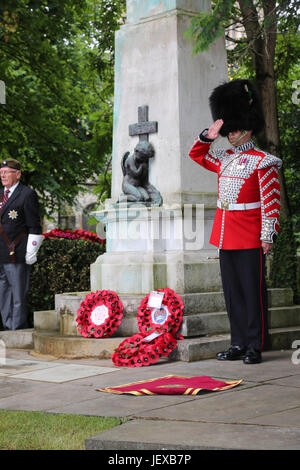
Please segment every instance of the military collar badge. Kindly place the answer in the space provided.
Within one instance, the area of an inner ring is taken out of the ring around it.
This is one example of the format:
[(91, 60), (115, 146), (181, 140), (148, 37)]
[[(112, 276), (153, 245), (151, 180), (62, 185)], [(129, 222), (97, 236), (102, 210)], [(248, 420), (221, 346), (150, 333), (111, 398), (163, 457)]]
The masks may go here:
[(235, 153), (242, 152), (252, 149), (255, 146), (253, 141), (249, 141), (245, 143), (237, 146), (233, 146), (232, 149)]

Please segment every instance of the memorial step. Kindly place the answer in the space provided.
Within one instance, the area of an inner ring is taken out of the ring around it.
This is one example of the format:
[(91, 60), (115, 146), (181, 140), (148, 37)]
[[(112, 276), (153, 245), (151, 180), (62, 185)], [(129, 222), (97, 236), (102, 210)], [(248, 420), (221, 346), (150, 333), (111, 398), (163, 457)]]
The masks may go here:
[[(227, 312), (217, 312), (201, 313), (193, 315), (184, 315), (180, 333), (185, 337), (191, 337), (227, 333), (229, 332), (229, 324)], [(269, 328), (275, 328), (295, 326), (300, 325), (300, 305), (292, 305), (294, 306), (274, 307), (269, 308), (269, 313), (268, 318)]]
[(44, 355), (50, 355), (59, 358), (75, 359), (84, 358), (88, 358), (109, 359), (114, 351), (125, 338), (123, 337), (97, 338), (85, 338), (81, 336), (64, 336), (56, 332), (49, 332), (35, 331), (33, 334), (34, 352)]
[[(68, 335), (77, 335), (76, 325), (75, 321), (78, 309), (81, 303), (85, 298), (88, 292), (74, 292), (55, 295), (55, 309), (46, 311), (34, 312), (34, 326), (37, 330), (52, 331), (63, 331)], [(205, 313), (223, 312), (226, 311), (223, 292), (219, 291), (217, 292), (206, 292), (186, 294), (181, 295), (184, 305), (184, 316), (190, 316)], [(137, 312), (144, 295), (123, 295), (119, 296), (124, 306), (124, 319), (118, 334), (125, 336), (132, 334), (137, 329), (136, 320)], [(293, 294), (292, 289), (286, 288), (273, 288), (268, 290), (269, 306), (274, 307), (293, 306)]]
[(38, 311), (34, 312), (34, 329), (38, 331), (59, 331), (60, 329), (60, 320), (59, 316), (56, 311), (57, 310), (46, 310), (44, 311)]
[[(222, 312), (226, 309), (223, 291), (217, 291), (215, 292), (206, 292), (183, 294), (181, 296), (185, 307), (184, 312), (187, 315), (212, 312)], [(293, 306), (293, 292), (291, 288), (270, 288), (268, 291), (268, 303), (269, 307)]]
[[(109, 359), (114, 351), (124, 339), (124, 337), (112, 337), (103, 339), (99, 338), (88, 338), (69, 336), (63, 336), (57, 333), (52, 332), (33, 332), (34, 349), (36, 353), (46, 355), (50, 355), (59, 358), (90, 358)], [(189, 338), (178, 341), (177, 349), (172, 352), (169, 359), (189, 362), (215, 357), (216, 353), (222, 350), (227, 349), (230, 344), (230, 334), (215, 334), (217, 335)], [(287, 349), (291, 349), (294, 341), (300, 339), (300, 326), (292, 326), (285, 328), (278, 328), (270, 329), (270, 345), (269, 349), (274, 350)]]
[[(83, 338), (77, 331), (75, 318), (80, 305), (88, 292), (79, 292), (77, 293), (59, 294), (55, 296), (55, 310), (35, 312), (34, 319), (33, 346), (36, 352), (57, 357), (75, 358), (84, 357), (110, 358), (116, 347), (127, 337), (138, 331), (137, 322), (137, 313), (140, 303), (144, 296), (124, 295), (120, 296), (124, 306), (124, 316), (122, 324), (114, 336), (105, 339)], [(215, 292), (186, 294), (181, 295), (185, 306), (181, 334), (186, 338), (178, 343), (178, 348), (172, 353), (171, 358), (184, 361), (192, 361), (214, 357), (217, 352), (228, 347), (230, 339), (228, 318), (225, 308), (223, 292)], [(269, 324), (272, 349), (281, 349), (290, 348), (293, 340), (300, 338), (300, 305), (293, 305), (293, 296), (292, 289), (268, 289), (269, 305)]]
[[(185, 313), (190, 314), (223, 311), (225, 310), (225, 304), (223, 291), (215, 291), (213, 292), (203, 292), (184, 294), (180, 294), (185, 308)], [(58, 313), (67, 311), (75, 314), (88, 293), (89, 292), (76, 292), (74, 293), (64, 293), (55, 295), (55, 309)], [(268, 290), (268, 301), (270, 307), (290, 306), (293, 305), (293, 291), (289, 288), (272, 288)], [(124, 307), (125, 314), (132, 315), (136, 315), (140, 304), (145, 295), (125, 294), (121, 294), (119, 297)]]
[[(219, 335), (207, 336), (203, 337), (189, 338), (178, 342), (177, 349), (172, 352), (170, 358), (173, 360), (188, 362), (196, 361), (215, 357), (216, 353), (220, 351), (225, 350), (230, 346), (230, 334), (221, 334)], [(270, 339), (270, 345), (269, 349), (274, 350), (280, 350), (291, 349), (294, 341), (300, 339), (300, 326), (293, 326), (295, 327), (269, 329)]]
[[(229, 325), (227, 313), (225, 312), (214, 312), (202, 313), (191, 315), (184, 315), (180, 333), (185, 337), (191, 337), (225, 333), (229, 333)], [(293, 306), (275, 307), (269, 308), (269, 328), (276, 328), (300, 325), (300, 305), (291, 305)], [(60, 332), (60, 323), (55, 310), (49, 311), (43, 311), (35, 312), (34, 317), (34, 326), (36, 331), (47, 331)], [(118, 336), (127, 336), (131, 335), (131, 331), (138, 331), (136, 317), (127, 318), (126, 325), (122, 324), (116, 334)], [(74, 336), (81, 336), (77, 331), (76, 324), (73, 315), (66, 317), (68, 321), (73, 323), (67, 330), (72, 330)], [(60, 334), (65, 335), (62, 329)]]
[(1, 358), (1, 351), (3, 348), (20, 349), (32, 349), (34, 345), (33, 342), (33, 338), (34, 328), (27, 328), (29, 329), (10, 330), (0, 331), (0, 360)]

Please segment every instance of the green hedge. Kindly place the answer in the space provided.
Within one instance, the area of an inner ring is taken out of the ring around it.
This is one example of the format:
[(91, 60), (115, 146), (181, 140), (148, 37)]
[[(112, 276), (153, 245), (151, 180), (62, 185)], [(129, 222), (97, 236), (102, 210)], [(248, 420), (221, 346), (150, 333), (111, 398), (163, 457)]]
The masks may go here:
[(293, 224), (290, 219), (286, 220), (280, 217), (280, 230), (275, 244), (274, 245), (270, 274), (270, 281), (271, 287), (283, 288), (288, 287), (292, 288), (294, 293), (294, 302), (297, 303), (300, 301), (300, 291), (298, 271), (297, 247), (293, 231)]
[(48, 239), (44, 241), (38, 253), (38, 262), (32, 266), (30, 280), (30, 289), (28, 295), (29, 318), (32, 326), (33, 320), (33, 311), (50, 310), (54, 309), (54, 298), (55, 294), (67, 292), (87, 291), (90, 290), (90, 266), (105, 250), (105, 245), (84, 240), (72, 240), (60, 238)]

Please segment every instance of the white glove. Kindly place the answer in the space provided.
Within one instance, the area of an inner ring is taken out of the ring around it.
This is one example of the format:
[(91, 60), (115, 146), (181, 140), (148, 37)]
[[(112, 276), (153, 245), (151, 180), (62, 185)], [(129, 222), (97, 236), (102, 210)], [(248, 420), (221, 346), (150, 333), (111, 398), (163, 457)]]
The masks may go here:
[(26, 264), (30, 264), (28, 265), (34, 264), (37, 260), (37, 253), (44, 239), (44, 235), (29, 234), (28, 237), (26, 252), (25, 258)]

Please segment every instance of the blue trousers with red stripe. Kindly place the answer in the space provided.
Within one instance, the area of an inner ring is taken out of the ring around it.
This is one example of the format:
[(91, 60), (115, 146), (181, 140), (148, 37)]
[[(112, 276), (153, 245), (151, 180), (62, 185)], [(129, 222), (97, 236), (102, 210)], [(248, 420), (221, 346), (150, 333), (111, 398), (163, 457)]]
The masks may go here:
[(261, 248), (255, 249), (231, 250), (220, 250), (220, 264), (222, 281), (226, 306), (230, 324), (231, 340), (231, 345), (236, 345), (261, 351), (267, 347), (268, 343), (268, 301), (265, 274), (265, 256)]

